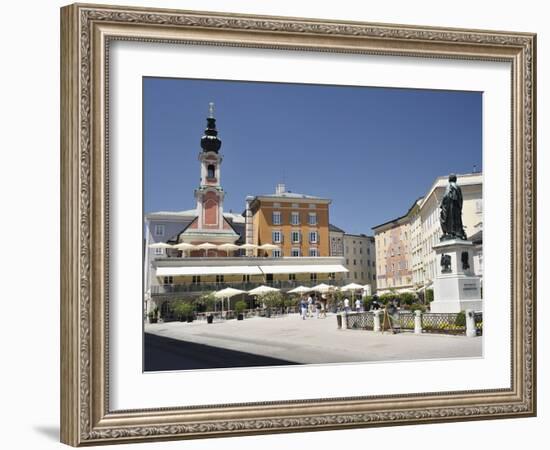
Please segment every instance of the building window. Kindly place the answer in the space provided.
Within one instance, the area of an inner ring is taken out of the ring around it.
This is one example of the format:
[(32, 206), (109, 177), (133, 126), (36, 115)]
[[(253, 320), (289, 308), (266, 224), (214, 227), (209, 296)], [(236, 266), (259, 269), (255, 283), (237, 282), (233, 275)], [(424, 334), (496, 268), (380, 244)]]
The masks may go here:
[(292, 248), (291, 252), (291, 256), (294, 257), (299, 257), (300, 255), (300, 248)]
[(312, 243), (317, 243), (318, 241), (318, 233), (316, 231), (313, 231), (309, 232), (309, 242)]
[(361, 279), (365, 278), (364, 277), (364, 272), (361, 272)]
[(158, 236), (164, 236), (165, 232), (165, 225), (163, 224), (159, 224), (155, 225), (155, 235)]
[(275, 249), (273, 250), (272, 251), (272, 257), (277, 258), (281, 257), (281, 250), (279, 249)]
[(192, 283), (196, 284), (201, 282), (201, 277), (198, 275), (194, 275), (192, 278)]
[(274, 211), (272, 214), (272, 221), (274, 225), (280, 225), (281, 223), (281, 212), (277, 211)]
[(346, 258), (346, 265), (349, 265), (349, 259)]
[(300, 238), (300, 234), (302, 234), (298, 231), (292, 231), (291, 234), (292, 242), (295, 243), (300, 243), (301, 239)]
[(353, 265), (356, 265), (357, 263), (355, 258), (353, 261)]
[(309, 256), (311, 257), (315, 257), (319, 256), (318, 251), (318, 249), (316, 248), (310, 248), (309, 251)]
[(224, 281), (224, 275), (216, 275), (216, 283), (223, 283)]
[(281, 231), (273, 231), (272, 234), (272, 242), (275, 243), (281, 243), (282, 241), (282, 236)]
[(359, 248), (359, 253), (362, 254), (362, 248)]
[(309, 209), (315, 209), (316, 207), (316, 205), (314, 204), (309, 204)]
[(299, 212), (291, 212), (291, 224), (294, 225), (298, 225), (300, 224), (299, 217)]
[(207, 167), (207, 178), (212, 179), (216, 178), (215, 177), (215, 167), (213, 164), (209, 164)]
[(354, 279), (357, 279), (357, 272), (354, 272)]
[(173, 276), (165, 276), (163, 281), (164, 281), (165, 286), (167, 284), (173, 284)]
[(316, 213), (312, 213), (310, 212), (308, 216), (308, 221), (309, 225), (317, 225), (317, 215)]
[(317, 281), (317, 273), (310, 273), (310, 280), (313, 281)]
[(288, 277), (289, 281), (295, 281), (296, 279), (296, 274), (292, 273), (288, 274)]
[(245, 282), (250, 282), (250, 275), (248, 274), (246, 274), (242, 276), (242, 281)]
[(295, 209), (299, 208), (299, 204), (297, 203), (293, 203), (291, 207)]
[(164, 248), (155, 248), (155, 254), (156, 256), (160, 256), (164, 255)]

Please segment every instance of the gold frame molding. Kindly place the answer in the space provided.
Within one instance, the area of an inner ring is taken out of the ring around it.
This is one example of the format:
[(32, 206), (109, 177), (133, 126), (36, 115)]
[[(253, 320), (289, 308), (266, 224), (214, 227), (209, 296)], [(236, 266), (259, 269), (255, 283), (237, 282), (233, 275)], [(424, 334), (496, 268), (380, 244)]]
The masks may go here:
[[(442, 28), (189, 11), (75, 4), (61, 8), (61, 416), (61, 441), (74, 446), (143, 441), (322, 430), (361, 427), (534, 416), (536, 412), (536, 175), (535, 140), (536, 34), (526, 33)], [(512, 186), (512, 324), (511, 387), (506, 389), (277, 402), (148, 410), (110, 411), (108, 391), (108, 198), (108, 116), (107, 103), (109, 42), (123, 40), (316, 51), (502, 61), (511, 62), (512, 72)]]

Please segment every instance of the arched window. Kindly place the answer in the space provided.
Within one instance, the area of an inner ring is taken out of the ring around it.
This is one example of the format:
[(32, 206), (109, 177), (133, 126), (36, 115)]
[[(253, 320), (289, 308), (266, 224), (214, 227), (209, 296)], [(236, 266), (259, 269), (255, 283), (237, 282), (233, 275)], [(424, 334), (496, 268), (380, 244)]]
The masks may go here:
[(215, 178), (215, 166), (212, 164), (211, 164), (207, 166), (207, 178)]

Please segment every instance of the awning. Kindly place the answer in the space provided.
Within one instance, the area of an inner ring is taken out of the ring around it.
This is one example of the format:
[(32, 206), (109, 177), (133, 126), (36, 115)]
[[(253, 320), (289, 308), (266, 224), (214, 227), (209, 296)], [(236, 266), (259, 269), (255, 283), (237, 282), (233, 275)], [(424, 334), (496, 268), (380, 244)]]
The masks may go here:
[(176, 276), (209, 275), (224, 275), (237, 274), (258, 275), (262, 274), (258, 266), (189, 266), (187, 267), (158, 267), (156, 271), (156, 276), (160, 277), (163, 276)]
[(299, 273), (327, 273), (348, 272), (348, 269), (341, 265), (276, 265), (272, 266), (260, 266), (261, 272), (268, 274), (276, 274)]

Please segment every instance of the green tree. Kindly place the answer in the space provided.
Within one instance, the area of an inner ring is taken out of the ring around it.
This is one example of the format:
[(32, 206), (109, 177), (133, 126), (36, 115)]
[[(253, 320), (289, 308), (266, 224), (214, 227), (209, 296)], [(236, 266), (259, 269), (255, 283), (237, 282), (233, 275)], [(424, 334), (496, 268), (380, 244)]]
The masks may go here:
[(407, 305), (409, 306), (413, 304), (417, 299), (416, 295), (415, 295), (411, 293), (406, 292), (399, 295), (399, 300), (402, 305)]
[(196, 301), (198, 303), (205, 306), (206, 310), (206, 311), (210, 311), (214, 310), (217, 300), (213, 292), (209, 292), (209, 293), (202, 294)]
[(194, 306), (188, 301), (183, 300), (179, 300), (174, 303), (173, 309), (174, 313), (177, 319), (182, 320), (187, 320), (193, 316)]

